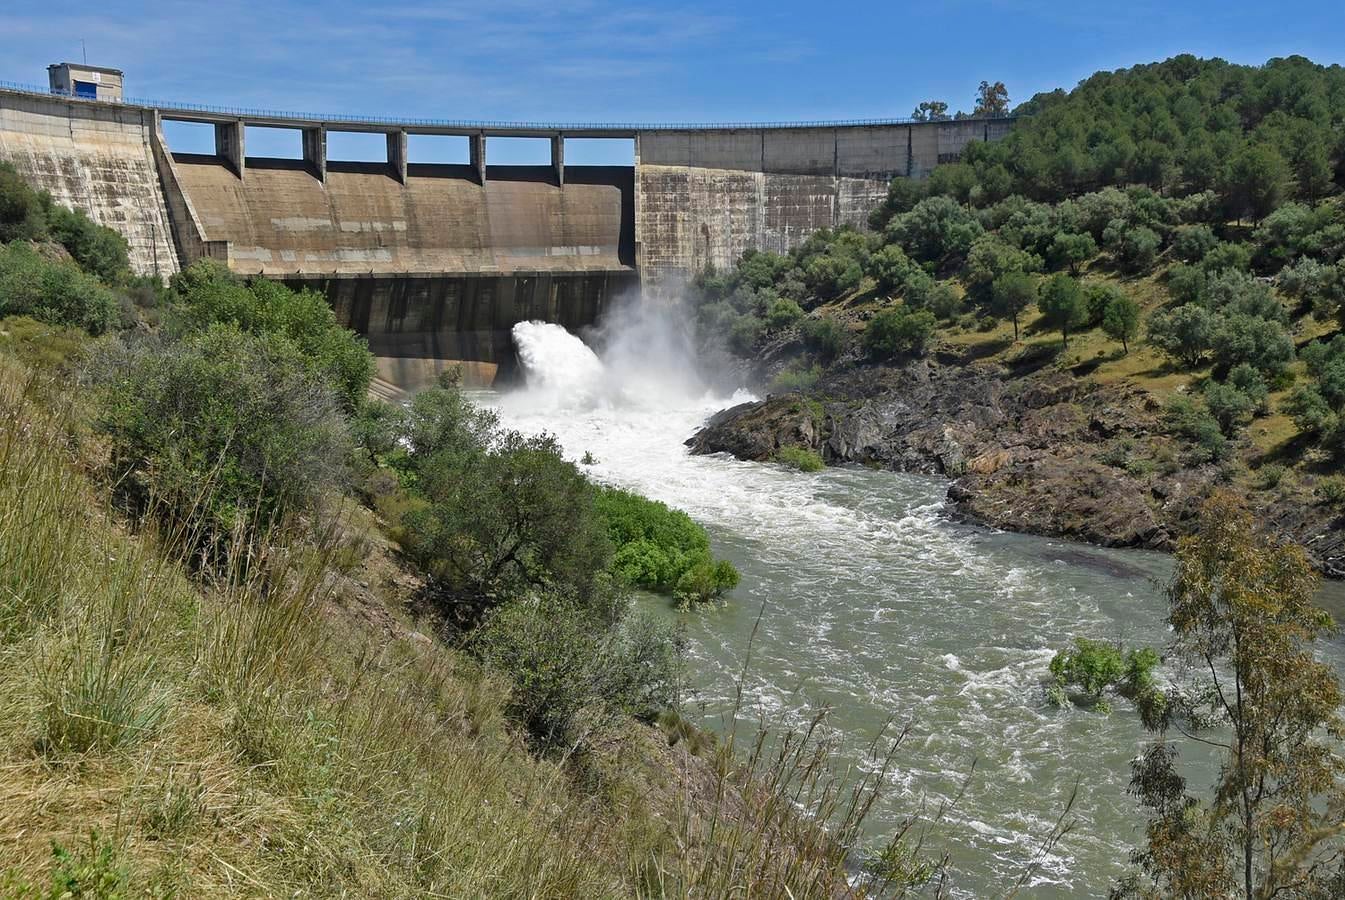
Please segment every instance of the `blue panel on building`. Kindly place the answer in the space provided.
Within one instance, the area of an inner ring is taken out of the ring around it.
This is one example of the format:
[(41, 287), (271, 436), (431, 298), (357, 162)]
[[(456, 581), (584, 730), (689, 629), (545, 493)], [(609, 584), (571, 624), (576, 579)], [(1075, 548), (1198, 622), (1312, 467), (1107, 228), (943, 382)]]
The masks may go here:
[(96, 99), (97, 95), (97, 85), (94, 83), (74, 80), (74, 96), (87, 99)]

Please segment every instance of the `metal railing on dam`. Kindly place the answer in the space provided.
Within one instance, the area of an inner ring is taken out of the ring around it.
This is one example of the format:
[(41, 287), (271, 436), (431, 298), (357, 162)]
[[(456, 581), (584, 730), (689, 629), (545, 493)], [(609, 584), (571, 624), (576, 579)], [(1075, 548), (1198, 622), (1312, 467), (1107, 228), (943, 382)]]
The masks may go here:
[[(318, 125), (340, 125), (356, 131), (384, 131), (393, 128), (464, 134), (485, 133), (501, 136), (566, 134), (571, 136), (632, 137), (639, 132), (803, 129), (842, 127), (875, 127), (928, 124), (929, 120), (905, 117), (796, 121), (713, 122), (547, 122), (375, 116), (277, 110), (127, 97), (112, 101), (77, 96), (70, 92), (56, 91), (35, 85), (0, 80), (0, 90), (73, 100), (93, 104), (117, 103), (154, 109), (166, 118), (190, 121), (213, 122), (242, 119), (254, 124), (276, 123), (283, 127), (300, 127)], [(993, 117), (969, 117), (934, 121), (969, 122), (1013, 119), (1008, 115)]]

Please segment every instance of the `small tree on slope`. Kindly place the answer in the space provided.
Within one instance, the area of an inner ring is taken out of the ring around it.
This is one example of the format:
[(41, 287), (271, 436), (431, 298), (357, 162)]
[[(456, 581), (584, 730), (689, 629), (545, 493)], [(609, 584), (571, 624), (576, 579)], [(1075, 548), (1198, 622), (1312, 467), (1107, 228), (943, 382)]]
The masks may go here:
[[(1314, 642), (1335, 630), (1331, 617), (1312, 603), (1319, 581), (1301, 548), (1257, 534), (1248, 511), (1231, 494), (1217, 493), (1204, 505), (1199, 533), (1181, 540), (1170, 595), (1169, 623), (1175, 635), (1168, 660), (1177, 664), (1176, 685), (1163, 700), (1142, 708), (1145, 724), (1159, 735), (1134, 764), (1131, 790), (1148, 811), (1147, 844), (1133, 855), (1142, 872), (1114, 890), (1114, 897), (1334, 897), (1345, 876), (1345, 763), (1335, 750), (1342, 735), (1341, 688), (1331, 668), (1313, 655)], [(1190, 794), (1178, 768), (1178, 747), (1167, 737), (1170, 730), (1221, 749), (1223, 762), (1208, 799)]]

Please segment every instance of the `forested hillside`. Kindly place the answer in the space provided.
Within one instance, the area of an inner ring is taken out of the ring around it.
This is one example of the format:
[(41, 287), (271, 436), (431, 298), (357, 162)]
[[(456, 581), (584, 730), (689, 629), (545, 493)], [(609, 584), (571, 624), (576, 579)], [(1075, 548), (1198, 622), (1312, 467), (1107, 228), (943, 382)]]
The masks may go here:
[(777, 390), (800, 390), (821, 399), (846, 400), (845, 373), (864, 367), (904, 366), (915, 358), (1001, 366), (1013, 378), (1062, 372), (1089, 386), (1129, 385), (1162, 404), (1161, 439), (1148, 439), (1149, 423), (1132, 422), (1130, 442), (1088, 448), (1096, 459), (1110, 458), (1152, 490), (1150, 471), (1217, 465), (1213, 478), (1267, 490), (1267, 503), (1288, 499), (1327, 516), (1345, 500), (1345, 484), (1335, 475), (1345, 443), (1345, 337), (1339, 336), (1345, 301), (1345, 71), (1296, 57), (1251, 67), (1182, 55), (1161, 63), (1094, 75), (1074, 89), (1036, 96), (1015, 110), (1022, 117), (1006, 140), (968, 145), (961, 161), (939, 166), (925, 183), (897, 178), (867, 233), (845, 229), (815, 235), (788, 255), (749, 253), (731, 273), (703, 272), (693, 291), (703, 335), (726, 334), (732, 353), (760, 360), (759, 374)]

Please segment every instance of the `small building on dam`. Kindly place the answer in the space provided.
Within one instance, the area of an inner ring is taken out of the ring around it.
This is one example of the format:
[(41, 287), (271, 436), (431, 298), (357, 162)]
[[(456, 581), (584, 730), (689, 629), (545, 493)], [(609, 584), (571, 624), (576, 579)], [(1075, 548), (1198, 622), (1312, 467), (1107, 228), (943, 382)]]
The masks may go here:
[[(49, 68), (50, 90), (0, 88), (0, 156), (37, 186), (126, 236), (135, 271), (167, 276), (205, 256), (242, 273), (322, 290), (347, 325), (367, 337), (382, 379), (405, 388), (425, 384), (445, 367), (462, 364), (470, 380), (489, 384), (514, 359), (509, 329), (518, 321), (540, 318), (575, 330), (595, 322), (618, 295), (691, 275), (709, 265), (729, 268), (747, 248), (785, 252), (819, 229), (847, 224), (862, 228), (894, 177), (924, 178), (938, 163), (956, 159), (968, 141), (999, 139), (1012, 127), (1012, 119), (739, 125), (534, 124), (358, 118), (132, 102), (122, 97), (122, 73), (111, 69), (60, 63)], [(603, 138), (631, 142), (632, 166), (566, 165), (566, 139)], [(488, 152), (493, 138), (543, 138), (550, 144), (549, 165), (492, 165)], [(329, 159), (328, 136), (342, 131), (382, 137), (379, 162)], [(293, 131), (299, 151), (286, 160), (248, 154), (248, 135), (254, 128)], [(423, 135), (454, 138), (467, 145), (460, 163), (417, 161), (408, 140)], [(164, 122), (193, 123), (209, 133), (212, 152), (173, 152), (164, 135)]]

